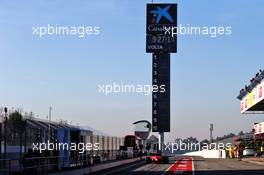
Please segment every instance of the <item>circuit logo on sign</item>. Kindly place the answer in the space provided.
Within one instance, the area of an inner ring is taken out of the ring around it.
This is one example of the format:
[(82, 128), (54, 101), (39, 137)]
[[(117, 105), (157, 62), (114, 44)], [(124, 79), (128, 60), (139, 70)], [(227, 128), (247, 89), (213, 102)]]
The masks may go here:
[(171, 15), (169, 14), (168, 10), (170, 9), (171, 5), (169, 5), (167, 6), (163, 8), (162, 8), (158, 6), (157, 5), (157, 9), (155, 10), (150, 11), (150, 13), (155, 15), (157, 16), (156, 21), (156, 23), (159, 23), (162, 17), (164, 17), (171, 22), (174, 22)]

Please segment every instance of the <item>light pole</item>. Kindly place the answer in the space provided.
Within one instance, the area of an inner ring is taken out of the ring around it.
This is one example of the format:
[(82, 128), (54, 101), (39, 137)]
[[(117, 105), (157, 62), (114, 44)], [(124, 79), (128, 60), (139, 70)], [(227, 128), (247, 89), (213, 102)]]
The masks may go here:
[(210, 143), (214, 142), (213, 141), (213, 131), (214, 129), (213, 124), (210, 124), (209, 130), (210, 132)]
[(51, 112), (52, 108), (50, 105), (49, 112), (49, 122), (48, 135), (48, 140), (50, 140), (51, 128)]
[(8, 109), (6, 106), (4, 109), (5, 116), (4, 119), (4, 158), (6, 158), (7, 148), (7, 133), (6, 135), (7, 129), (6, 127), (7, 123), (7, 115)]

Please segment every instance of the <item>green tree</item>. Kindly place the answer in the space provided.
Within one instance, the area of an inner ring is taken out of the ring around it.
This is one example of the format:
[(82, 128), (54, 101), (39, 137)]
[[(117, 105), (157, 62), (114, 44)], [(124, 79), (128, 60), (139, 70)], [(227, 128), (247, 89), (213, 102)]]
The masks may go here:
[(26, 129), (26, 123), (19, 111), (14, 111), (16, 112), (11, 113), (8, 118), (7, 123), (8, 129), (9, 127), (10, 134), (11, 144), (15, 144), (15, 145), (19, 144), (20, 148), (20, 156), (22, 156), (22, 150), (23, 134), (25, 133)]
[(23, 119), (22, 115), (17, 111), (14, 112), (10, 114), (8, 119), (8, 123), (10, 127), (10, 129), (12, 133), (16, 133), (23, 134), (25, 131), (25, 121)]

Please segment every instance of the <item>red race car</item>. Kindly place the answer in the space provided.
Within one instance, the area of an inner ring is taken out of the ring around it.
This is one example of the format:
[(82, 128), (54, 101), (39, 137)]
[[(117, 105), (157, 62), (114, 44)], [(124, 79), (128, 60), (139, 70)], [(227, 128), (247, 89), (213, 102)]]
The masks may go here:
[(150, 155), (146, 157), (146, 161), (147, 165), (149, 163), (165, 163), (165, 164), (169, 163), (169, 159), (168, 156), (161, 155), (160, 153), (151, 153)]

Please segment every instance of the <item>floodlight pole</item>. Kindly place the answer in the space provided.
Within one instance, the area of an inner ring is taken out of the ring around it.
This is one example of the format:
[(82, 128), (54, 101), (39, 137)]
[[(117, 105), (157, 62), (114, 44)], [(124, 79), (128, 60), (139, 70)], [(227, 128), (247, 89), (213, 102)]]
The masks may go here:
[(50, 138), (51, 132), (51, 112), (52, 108), (50, 105), (49, 112), (49, 123), (48, 134), (48, 138), (49, 142), (50, 140), (51, 136)]
[(4, 119), (4, 157), (6, 160), (7, 154), (7, 115), (8, 109), (6, 106), (4, 109), (5, 116)]

